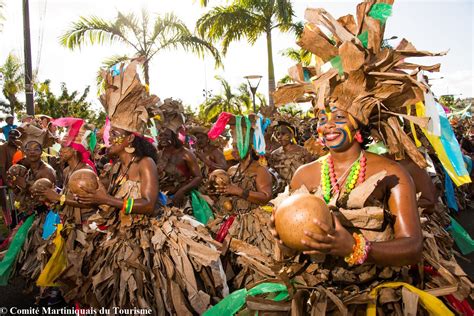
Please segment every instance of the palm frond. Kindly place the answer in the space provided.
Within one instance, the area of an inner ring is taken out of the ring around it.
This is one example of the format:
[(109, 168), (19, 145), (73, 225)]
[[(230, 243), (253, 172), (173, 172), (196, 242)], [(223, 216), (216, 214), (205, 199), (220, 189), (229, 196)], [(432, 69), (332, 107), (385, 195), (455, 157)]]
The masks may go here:
[(290, 0), (275, 0), (275, 15), (276, 19), (280, 25), (280, 29), (284, 31), (285, 31), (289, 30), (290, 26), (291, 26), (294, 15), (294, 11)]
[(115, 25), (117, 29), (122, 30), (125, 28), (127, 28), (131, 30), (135, 37), (137, 45), (138, 48), (139, 46), (142, 50), (144, 49), (143, 44), (144, 40), (143, 35), (140, 28), (139, 21), (138, 17), (135, 14), (131, 13), (126, 14), (119, 12), (118, 13), (117, 17), (115, 21)]
[(304, 66), (308, 66), (311, 62), (312, 56), (311, 52), (308, 51), (303, 49), (288, 48), (280, 52), (281, 56), (290, 58), (292, 60), (298, 63), (302, 63)]
[(72, 26), (61, 35), (59, 40), (60, 44), (70, 49), (80, 48), (86, 44), (102, 44), (106, 42), (112, 43), (117, 41), (129, 43), (122, 31), (120, 23), (112, 23), (95, 16), (90, 17), (80, 17), (79, 21), (73, 22)]
[(218, 50), (209, 42), (203, 39), (193, 35), (183, 35), (167, 42), (162, 48), (173, 48), (175, 49), (180, 47), (184, 49), (185, 51), (189, 51), (194, 53), (201, 57), (207, 52), (213, 56), (215, 62), (215, 66), (218, 67), (222, 66), (222, 62), (220, 54)]
[(250, 37), (246, 35), (251, 35), (249, 40), (257, 38), (259, 34), (263, 33), (265, 31), (262, 27), (261, 18), (256, 14), (243, 7), (236, 5), (231, 5), (227, 7), (218, 6), (211, 10), (202, 16), (196, 23), (198, 34), (202, 37), (214, 42), (222, 39), (223, 54), (225, 55), (231, 42), (240, 40), (244, 37)]

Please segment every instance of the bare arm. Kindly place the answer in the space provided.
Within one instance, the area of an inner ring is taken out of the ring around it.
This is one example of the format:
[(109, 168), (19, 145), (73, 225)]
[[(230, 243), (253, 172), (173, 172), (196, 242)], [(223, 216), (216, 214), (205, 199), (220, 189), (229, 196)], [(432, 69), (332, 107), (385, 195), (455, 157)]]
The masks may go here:
[[(153, 215), (155, 208), (157, 198), (158, 186), (158, 177), (156, 165), (152, 159), (144, 156), (138, 163), (141, 187), (141, 198), (134, 200), (132, 213), (148, 215)], [(123, 200), (107, 195), (107, 199), (102, 203), (108, 205), (121, 209), (123, 205)]]
[[(139, 174), (141, 186), (141, 198), (134, 200), (132, 213), (148, 215), (153, 215), (157, 198), (158, 186), (158, 178), (156, 165), (152, 159), (144, 156), (138, 163)], [(79, 197), (79, 203), (87, 205), (108, 205), (116, 208), (120, 210), (123, 206), (124, 200), (108, 195), (103, 185), (100, 184), (99, 189), (93, 192), (88, 193)], [(82, 189), (87, 190), (87, 187)]]
[(193, 153), (192, 153), (188, 150), (187, 149), (184, 155), (184, 159), (191, 173), (192, 178), (189, 182), (178, 190), (177, 193), (179, 192), (184, 195), (188, 193), (193, 189), (198, 187), (202, 180), (202, 177), (197, 160)]
[(272, 177), (268, 170), (264, 167), (259, 166), (257, 170), (256, 187), (257, 191), (250, 191), (249, 196), (247, 200), (251, 202), (256, 204), (263, 205), (269, 202), (272, 196)]
[(409, 174), (399, 165), (393, 164), (390, 168), (397, 179), (390, 180), (390, 196), (388, 202), (389, 211), (395, 216), (394, 235), (394, 239), (389, 241), (373, 243), (368, 260), (379, 265), (392, 266), (400, 266), (417, 263), (421, 259), (422, 247), (422, 235), (415, 195), (415, 186)]

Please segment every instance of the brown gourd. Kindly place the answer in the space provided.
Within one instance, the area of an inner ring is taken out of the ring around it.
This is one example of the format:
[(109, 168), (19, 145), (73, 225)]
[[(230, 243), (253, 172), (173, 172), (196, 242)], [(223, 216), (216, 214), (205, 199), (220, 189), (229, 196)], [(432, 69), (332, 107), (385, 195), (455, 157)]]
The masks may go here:
[(284, 200), (275, 210), (275, 227), (280, 239), (283, 241), (284, 245), (295, 250), (301, 251), (310, 250), (300, 241), (308, 239), (304, 232), (305, 230), (321, 234), (323, 233), (319, 226), (313, 223), (313, 219), (317, 219), (321, 222), (333, 227), (332, 216), (325, 202), (321, 199), (309, 193), (299, 193), (291, 196)]
[(92, 170), (88, 169), (81, 169), (72, 173), (69, 179), (68, 186), (70, 190), (73, 194), (79, 195), (83, 195), (89, 192), (88, 191), (92, 192), (98, 189), (99, 185), (98, 180), (96, 174)]

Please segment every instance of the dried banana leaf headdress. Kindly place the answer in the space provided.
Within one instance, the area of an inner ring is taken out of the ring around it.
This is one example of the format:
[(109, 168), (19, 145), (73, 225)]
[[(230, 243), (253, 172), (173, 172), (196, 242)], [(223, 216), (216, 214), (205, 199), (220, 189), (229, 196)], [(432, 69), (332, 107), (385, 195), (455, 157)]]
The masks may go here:
[(121, 63), (116, 65), (107, 71), (102, 71), (102, 76), (105, 81), (105, 93), (100, 96), (100, 100), (110, 120), (112, 126), (134, 133), (144, 134), (149, 118), (153, 117), (160, 99), (155, 95), (150, 95), (145, 86), (141, 84), (137, 71), (137, 65), (143, 62), (141, 59), (133, 59), (129, 64)]
[(177, 134), (180, 128), (184, 125), (185, 121), (184, 111), (184, 107), (181, 101), (176, 99), (170, 98), (166, 98), (163, 102), (158, 109), (159, 114), (159, 118), (157, 123), (157, 127), (162, 128), (168, 128)]
[(47, 148), (51, 146), (55, 143), (55, 136), (48, 130), (42, 128), (39, 124), (38, 126), (36, 121), (32, 121), (32, 123), (26, 123), (21, 125), (16, 129), (22, 134), (19, 138), (24, 148), (29, 142), (34, 141), (40, 144), (43, 149)]
[[(323, 63), (320, 73), (308, 82), (304, 77), (294, 76), (297, 83), (280, 87), (274, 94), (276, 104), (280, 105), (297, 100), (305, 95), (314, 94), (317, 108), (322, 109), (330, 104), (348, 112), (363, 125), (371, 124), (380, 131), (391, 153), (401, 160), (405, 153), (416, 163), (422, 167), (426, 166), (426, 162), (412, 141), (405, 133), (397, 117), (402, 117), (423, 127), (428, 124), (428, 119), (410, 115), (411, 107), (424, 99), (424, 94), (429, 91), (429, 87), (418, 79), (421, 70), (439, 71), (440, 65), (424, 66), (406, 62), (405, 57), (441, 56), (446, 53), (435, 54), (424, 51), (417, 51), (411, 43), (404, 39), (395, 49), (387, 45), (383, 38), (386, 20), (391, 14), (393, 0), (370, 0), (358, 4), (356, 18), (349, 14), (336, 20), (323, 9), (307, 9), (305, 13), (306, 24), (298, 45), (314, 54)], [(322, 29), (328, 30), (332, 36), (326, 35)]]

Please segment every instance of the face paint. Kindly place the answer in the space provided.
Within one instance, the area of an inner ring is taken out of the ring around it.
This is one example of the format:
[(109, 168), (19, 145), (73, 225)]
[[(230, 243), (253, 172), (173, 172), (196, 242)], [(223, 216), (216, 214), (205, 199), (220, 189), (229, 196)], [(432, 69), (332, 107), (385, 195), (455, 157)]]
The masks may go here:
[(352, 134), (349, 127), (346, 124), (343, 128), (347, 133), (349, 140), (350, 143), (352, 143)]
[(358, 125), (354, 118), (351, 114), (348, 113), (349, 122), (351, 123), (354, 129), (357, 129)]
[(124, 136), (116, 136), (118, 137), (114, 137), (111, 139), (111, 143), (116, 144), (114, 145), (119, 145), (123, 143), (125, 138)]
[(341, 140), (336, 144), (328, 147), (335, 149), (341, 147), (345, 142), (347, 138), (347, 133), (345, 129), (337, 128), (339, 129), (335, 129), (339, 131), (340, 131), (343, 136)]

